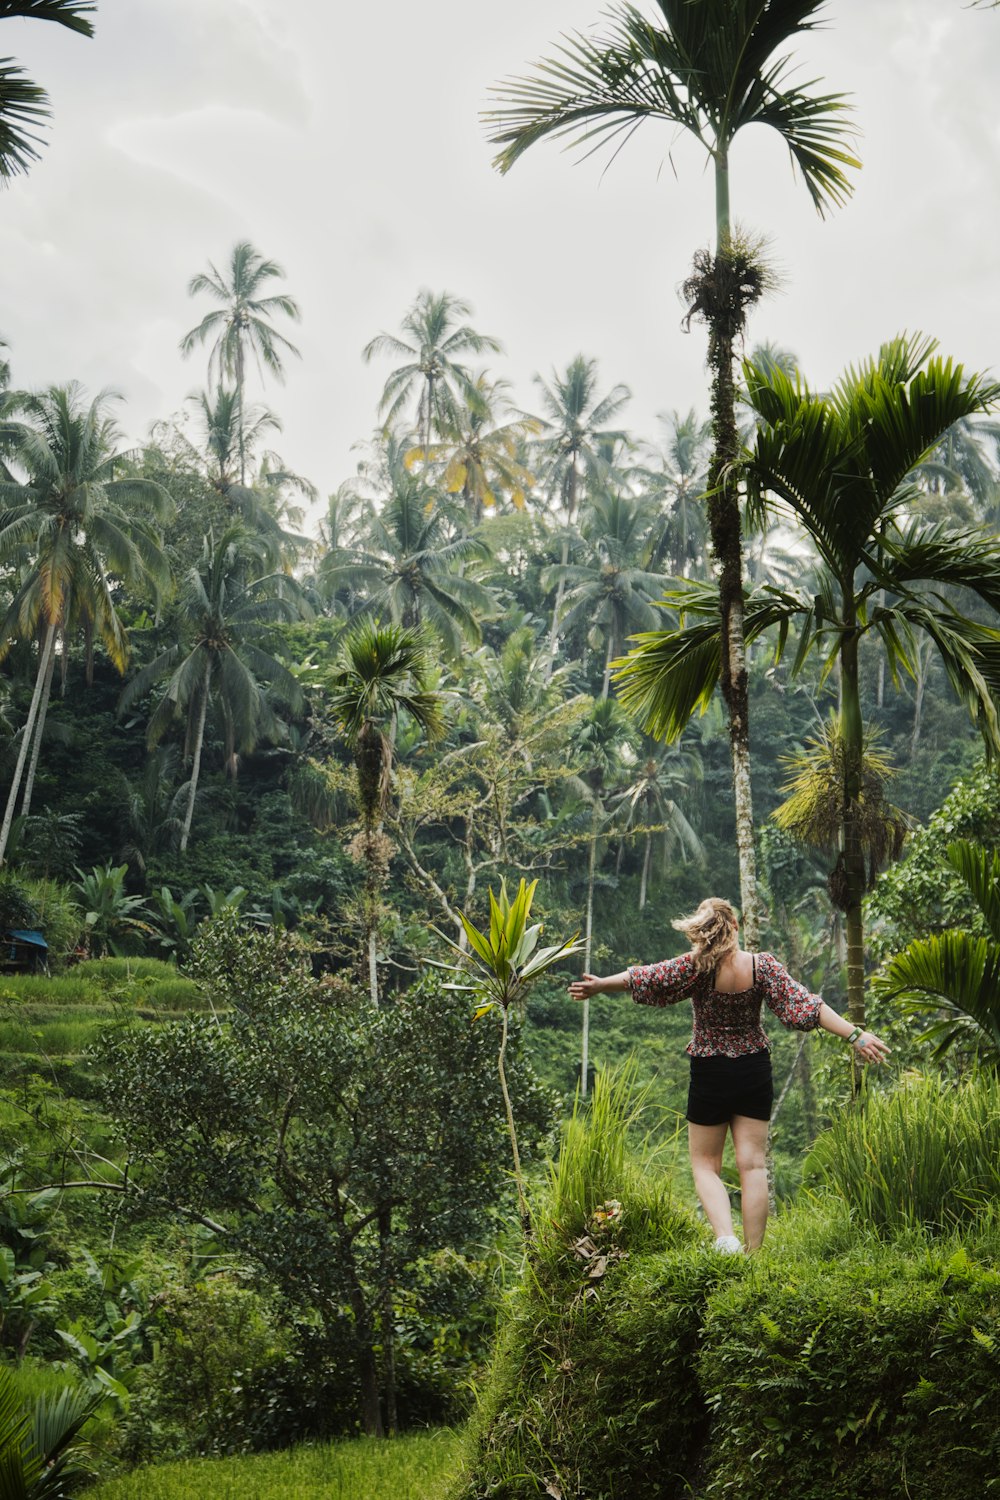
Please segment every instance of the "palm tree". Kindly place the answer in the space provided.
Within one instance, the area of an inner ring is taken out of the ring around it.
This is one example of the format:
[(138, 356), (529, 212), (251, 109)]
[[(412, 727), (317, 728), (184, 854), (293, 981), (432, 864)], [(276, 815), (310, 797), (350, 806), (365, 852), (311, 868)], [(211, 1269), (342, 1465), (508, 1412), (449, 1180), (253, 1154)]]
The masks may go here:
[(379, 406), (379, 414), (384, 417), (384, 430), (387, 434), (410, 402), (415, 399), (415, 423), (425, 454), (430, 446), (433, 432), (441, 433), (447, 424), (455, 425), (463, 403), (475, 408), (479, 398), (474, 380), (466, 366), (459, 362), (464, 355), (502, 352), (502, 345), (493, 337), (481, 335), (461, 320), (472, 315), (471, 305), (447, 292), (436, 294), (424, 289), (402, 320), (403, 339), (381, 332), (363, 350), (365, 362), (385, 353), (404, 361), (387, 378)]
[(363, 826), (363, 852), (366, 869), (365, 923), (371, 1002), (378, 1006), (377, 945), (378, 893), (386, 872), (388, 857), (381, 828), (389, 791), (397, 726), (400, 714), (405, 712), (432, 739), (442, 733), (441, 696), (425, 687), (432, 661), (427, 635), (418, 629), (364, 620), (349, 631), (342, 644), (339, 659), (328, 679), (332, 708), (355, 755)]
[(873, 991), (883, 1000), (901, 1001), (908, 1013), (929, 1015), (933, 1018), (922, 1039), (936, 1041), (934, 1056), (939, 1058), (960, 1040), (971, 1040), (993, 1063), (1000, 1059), (1000, 854), (963, 839), (950, 844), (946, 852), (948, 861), (967, 886), (978, 907), (986, 930), (985, 934), (953, 928), (913, 942), (884, 966), (872, 983)]
[[(611, 477), (610, 457), (617, 446), (628, 441), (625, 431), (607, 426), (632, 396), (628, 388), (618, 383), (604, 396), (597, 396), (597, 361), (579, 355), (571, 361), (564, 376), (554, 371), (551, 384), (536, 375), (545, 415), (536, 448), (540, 456), (539, 480), (551, 504), (562, 509), (567, 526), (572, 528), (583, 494), (607, 483)], [(549, 671), (554, 668), (558, 626), (565, 583), (560, 580), (553, 609), (549, 646)], [(569, 559), (569, 536), (562, 538), (560, 566), (565, 567)]]
[(661, 831), (665, 869), (672, 851), (679, 850), (683, 860), (690, 856), (702, 865), (705, 859), (704, 848), (689, 820), (676, 799), (679, 793), (690, 793), (692, 785), (700, 785), (703, 775), (701, 758), (697, 751), (648, 743), (646, 754), (638, 761), (629, 784), (614, 794), (609, 803), (624, 830), (631, 836), (642, 834), (644, 843), (638, 907), (641, 912), (646, 903), (652, 866), (653, 834)]
[[(280, 486), (289, 484), (310, 500), (315, 497), (314, 486), (286, 469), (278, 455), (263, 446), (267, 436), (282, 429), (280, 419), (266, 408), (251, 406), (244, 408), (236, 389), (220, 385), (213, 392), (201, 391), (188, 398), (198, 425), (201, 449), (190, 443), (183, 434), (178, 434), (181, 444), (225, 504), (225, 524), (240, 523), (260, 541), (268, 543), (272, 564), (294, 563), (300, 550), (308, 544), (306, 538), (284, 528), (278, 515)], [(256, 470), (256, 482), (249, 486), (238, 475), (251, 466)], [(302, 513), (294, 510), (285, 517), (293, 524), (301, 524)]]
[(653, 603), (663, 591), (664, 577), (639, 566), (649, 519), (645, 503), (620, 491), (598, 495), (588, 508), (582, 528), (588, 554), (581, 563), (564, 563), (549, 570), (547, 577), (556, 579), (564, 593), (558, 631), (565, 636), (581, 626), (588, 632), (599, 632), (606, 646), (601, 698), (607, 698), (612, 660), (631, 632), (655, 627), (659, 620)]
[(407, 469), (400, 447), (390, 442), (387, 458), (390, 498), (370, 517), (368, 543), (355, 549), (331, 551), (319, 564), (320, 580), (334, 592), (347, 586), (353, 594), (363, 591), (368, 596), (357, 612), (373, 616), (387, 616), (395, 623), (412, 628), (425, 623), (439, 638), (450, 656), (458, 656), (467, 642), (478, 644), (481, 638), (480, 620), (493, 616), (495, 606), (490, 590), (458, 570), (462, 564), (489, 556), (484, 543), (475, 537), (454, 534), (448, 511), (433, 488)]
[(689, 576), (703, 558), (706, 545), (706, 502), (708, 451), (711, 435), (711, 424), (700, 419), (692, 407), (684, 416), (676, 411), (657, 414), (666, 438), (663, 448), (652, 448), (651, 463), (642, 465), (638, 471), (646, 494), (662, 513), (661, 521), (648, 538), (646, 566), (655, 570), (667, 561), (676, 576)]
[[(859, 1025), (864, 1023), (862, 902), (867, 883), (863, 834), (864, 732), (860, 693), (860, 643), (870, 631), (881, 641), (893, 672), (910, 670), (919, 634), (930, 638), (958, 695), (965, 700), (990, 745), (1000, 746), (1000, 633), (962, 615), (945, 590), (967, 589), (994, 610), (1000, 607), (1000, 540), (986, 532), (955, 532), (907, 519), (915, 488), (906, 478), (952, 423), (1000, 400), (1000, 388), (933, 354), (934, 343), (915, 337), (897, 339), (882, 347), (878, 357), (848, 371), (829, 396), (815, 396), (776, 367), (745, 366), (749, 402), (760, 420), (748, 465), (752, 499), (791, 514), (811, 537), (821, 560), (816, 588), (759, 589), (747, 599), (747, 641), (776, 625), (781, 648), (793, 621), (799, 623), (798, 667), (814, 649), (839, 670), (838, 732), (843, 745), (838, 868), (832, 878), (832, 894), (846, 918), (849, 1014)], [(677, 737), (695, 708), (708, 702), (721, 669), (719, 605), (697, 584), (672, 595), (681, 612), (695, 621), (678, 631), (650, 633), (622, 665), (622, 696), (656, 732)]]
[[(10, 57), (0, 58), (0, 182), (10, 182), (17, 174), (27, 172), (32, 162), (38, 159), (39, 132), (50, 115), (47, 95), (41, 87), (30, 81)], [(93, 0), (5, 0), (0, 13), (0, 19), (22, 18), (52, 21), (83, 36), (92, 37), (94, 33), (93, 23), (85, 18), (97, 8)]]
[(82, 627), (88, 640), (88, 669), (93, 638), (101, 639), (115, 668), (124, 672), (130, 647), (118, 611), (117, 584), (150, 585), (157, 594), (167, 583), (166, 565), (153, 524), (169, 512), (170, 498), (158, 483), (140, 478), (115, 479), (120, 432), (106, 410), (107, 392), (87, 404), (76, 383), (35, 394), (15, 393), (8, 399), (7, 412), (28, 419), (16, 422), (11, 415), (1, 424), (3, 437), (12, 444), (26, 480), (0, 482), (0, 558), (17, 567), (15, 591), (0, 628), (0, 660), (18, 639), (42, 638), (34, 690), (0, 833), (0, 861), (2, 865), (29, 749), (31, 761), (24, 787), (23, 815), (29, 811), (52, 680), (57, 636), (61, 636), (64, 660), (71, 635)]
[(245, 382), (247, 358), (252, 354), (260, 371), (265, 368), (280, 380), (284, 380), (283, 354), (299, 355), (300, 350), (274, 328), (271, 320), (277, 312), (297, 321), (301, 313), (295, 300), (286, 294), (261, 295), (267, 283), (286, 274), (275, 260), (266, 259), (246, 240), (234, 245), (228, 268), (222, 273), (210, 262), (208, 271), (192, 277), (188, 289), (190, 296), (204, 292), (221, 304), (183, 337), (180, 348), (185, 355), (213, 338), (208, 374), (214, 373), (220, 385), (224, 377), (234, 380), (238, 407), (238, 438), (241, 486), (246, 484)]
[(550, 500), (562, 510), (568, 523), (572, 525), (585, 490), (606, 483), (610, 475), (609, 453), (628, 440), (625, 431), (607, 426), (631, 398), (630, 389), (619, 383), (603, 396), (597, 395), (597, 361), (578, 355), (570, 362), (564, 375), (554, 371), (550, 384), (536, 374), (535, 381), (541, 393), (543, 424), (536, 447), (540, 458), (538, 477)]
[(187, 850), (200, 773), (208, 710), (214, 702), (222, 721), (226, 767), (235, 776), (238, 753), (249, 753), (261, 737), (276, 738), (282, 732), (262, 684), (272, 687), (294, 711), (302, 705), (302, 691), (296, 678), (268, 649), (268, 626), (300, 617), (303, 607), (299, 586), (284, 572), (263, 572), (263, 549), (238, 528), (230, 528), (217, 539), (211, 534), (205, 538), (201, 563), (190, 570), (178, 595), (177, 640), (136, 674), (121, 695), (120, 712), (146, 696), (155, 683), (168, 676), (167, 685), (149, 721), (147, 741), (151, 750), (179, 717), (186, 720), (184, 756), (192, 761), (187, 800), (180, 836), (180, 851)]
[(746, 126), (764, 123), (777, 131), (786, 144), (819, 213), (847, 198), (852, 187), (843, 169), (859, 165), (843, 146), (843, 97), (813, 93), (790, 82), (791, 58), (774, 54), (813, 27), (824, 0), (654, 0), (661, 17), (652, 22), (630, 4), (616, 0), (605, 13), (606, 29), (600, 34), (564, 36), (556, 58), (542, 62), (533, 78), (508, 80), (496, 90), (499, 104), (485, 114), (492, 142), (501, 148), (494, 164), (505, 173), (532, 144), (550, 135), (595, 149), (612, 142), (616, 153), (647, 118), (686, 129), (701, 145), (714, 166), (717, 250), (697, 255), (694, 274), (686, 284), (691, 316), (703, 316), (709, 327), (714, 452), (708, 476), (710, 528), (718, 567), (726, 668), (720, 682), (729, 714), (743, 908), (747, 941), (756, 945), (758, 921), (749, 756), (749, 713), (742, 615), (742, 572), (733, 355), (749, 309), (767, 287), (768, 277), (758, 248), (732, 234), (728, 159), (735, 136)]
[(442, 417), (440, 443), (413, 449), (406, 455), (407, 464), (414, 459), (443, 465), (441, 483), (446, 493), (461, 496), (470, 525), (479, 525), (486, 509), (497, 512), (501, 498), (508, 496), (515, 510), (524, 510), (527, 494), (534, 484), (534, 475), (521, 460), (525, 441), (541, 429), (537, 419), (521, 415), (508, 422), (501, 421), (501, 408), (506, 402), (507, 381), (491, 381), (482, 372), (474, 380), (475, 400), (458, 405), (453, 417)]

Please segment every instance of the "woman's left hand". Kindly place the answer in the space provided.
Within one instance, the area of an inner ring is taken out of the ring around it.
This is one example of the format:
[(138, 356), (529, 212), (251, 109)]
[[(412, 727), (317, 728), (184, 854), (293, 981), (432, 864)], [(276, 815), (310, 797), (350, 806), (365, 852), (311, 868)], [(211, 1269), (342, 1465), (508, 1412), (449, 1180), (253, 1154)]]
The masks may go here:
[(864, 1031), (854, 1044), (854, 1050), (865, 1062), (874, 1063), (881, 1063), (887, 1060), (891, 1050), (883, 1041), (872, 1033)]

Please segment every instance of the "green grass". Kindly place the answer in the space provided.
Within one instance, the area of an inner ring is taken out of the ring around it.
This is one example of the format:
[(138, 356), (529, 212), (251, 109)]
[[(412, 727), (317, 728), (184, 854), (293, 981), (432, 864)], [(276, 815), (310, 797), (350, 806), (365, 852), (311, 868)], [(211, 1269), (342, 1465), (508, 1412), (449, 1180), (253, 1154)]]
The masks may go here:
[(139, 1010), (176, 1010), (202, 1007), (202, 993), (193, 981), (179, 974), (172, 965), (155, 960), (108, 960), (82, 962), (66, 973), (51, 975), (5, 975), (0, 978), (0, 1005), (16, 1011), (35, 1006), (82, 1007), (92, 1008), (117, 1002), (134, 1005)]
[(458, 1461), (460, 1435), (447, 1429), (388, 1440), (358, 1439), (252, 1457), (180, 1461), (142, 1469), (88, 1491), (88, 1500), (437, 1500)]
[(906, 1074), (891, 1093), (870, 1092), (858, 1106), (844, 1111), (814, 1144), (805, 1171), (844, 1200), (861, 1223), (894, 1236), (921, 1225), (938, 1232), (971, 1225), (1000, 1198), (1000, 1079), (984, 1071), (956, 1084), (915, 1073)]

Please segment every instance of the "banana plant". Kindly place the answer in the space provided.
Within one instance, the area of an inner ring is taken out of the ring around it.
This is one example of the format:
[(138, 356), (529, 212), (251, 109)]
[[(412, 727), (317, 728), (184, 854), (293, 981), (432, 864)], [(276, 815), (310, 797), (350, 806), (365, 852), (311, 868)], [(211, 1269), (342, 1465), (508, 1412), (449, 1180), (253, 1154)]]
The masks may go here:
[(489, 889), (490, 919), (488, 927), (480, 931), (464, 912), (458, 913), (470, 948), (466, 951), (444, 933), (439, 933), (463, 960), (463, 968), (453, 968), (456, 973), (471, 970), (470, 983), (448, 987), (470, 990), (478, 1000), (474, 1020), (500, 1008), (502, 1020), (501, 1039), (498, 1054), (498, 1070), (511, 1144), (521, 1223), (526, 1236), (530, 1230), (530, 1220), (505, 1065), (509, 1033), (509, 1014), (511, 1006), (525, 999), (532, 983), (550, 968), (581, 948), (577, 934), (560, 944), (539, 948), (538, 942), (543, 930), (541, 923), (530, 924), (531, 907), (538, 880), (527, 884), (522, 876), (513, 899), (508, 897), (505, 881), (501, 881), (499, 898)]

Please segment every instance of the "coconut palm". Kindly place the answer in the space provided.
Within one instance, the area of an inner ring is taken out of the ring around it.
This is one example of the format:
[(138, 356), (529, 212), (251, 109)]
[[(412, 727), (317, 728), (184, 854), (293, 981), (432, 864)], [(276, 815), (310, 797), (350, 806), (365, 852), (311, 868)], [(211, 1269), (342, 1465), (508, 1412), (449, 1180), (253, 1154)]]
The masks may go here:
[(387, 472), (391, 493), (380, 510), (372, 512), (365, 544), (349, 551), (332, 551), (319, 563), (320, 584), (336, 592), (345, 589), (367, 595), (358, 612), (385, 617), (408, 628), (424, 624), (438, 637), (450, 656), (458, 656), (467, 643), (479, 644), (482, 619), (492, 617), (495, 607), (491, 591), (458, 569), (467, 562), (489, 556), (483, 540), (455, 533), (447, 507), (435, 490), (406, 468), (401, 447), (390, 443)]
[(87, 404), (80, 386), (73, 384), (36, 393), (15, 393), (9, 398), (2, 433), (16, 453), (15, 466), (25, 478), (0, 484), (0, 558), (16, 568), (14, 593), (0, 628), (0, 660), (16, 641), (41, 637), (35, 685), (0, 833), (0, 859), (2, 863), (30, 748), (31, 760), (24, 786), (23, 815), (29, 811), (51, 687), (57, 635), (62, 638), (64, 663), (71, 637), (82, 629), (88, 645), (88, 678), (94, 637), (101, 640), (114, 666), (123, 672), (129, 656), (128, 636), (118, 613), (117, 585), (151, 586), (155, 594), (167, 584), (167, 569), (154, 524), (169, 512), (170, 498), (160, 485), (144, 478), (115, 478), (121, 433), (107, 411), (107, 392)]
[(667, 563), (674, 575), (687, 576), (698, 570), (707, 547), (707, 522), (706, 493), (711, 424), (700, 419), (693, 408), (683, 415), (676, 411), (658, 414), (665, 441), (661, 447), (654, 446), (637, 472), (645, 493), (661, 515), (647, 542), (646, 566), (654, 570)]
[(120, 712), (145, 697), (158, 681), (169, 678), (148, 724), (147, 741), (151, 750), (178, 718), (186, 722), (184, 754), (192, 763), (179, 849), (187, 850), (199, 780), (209, 706), (215, 706), (221, 719), (226, 769), (235, 776), (238, 753), (248, 753), (261, 738), (279, 738), (282, 730), (265, 692), (265, 685), (275, 691), (293, 711), (302, 705), (302, 690), (292, 672), (269, 651), (268, 626), (300, 617), (304, 608), (298, 585), (285, 572), (268, 572), (264, 562), (265, 550), (239, 528), (231, 528), (216, 539), (211, 533), (204, 540), (202, 559), (185, 577), (177, 598), (176, 641), (134, 675), (121, 696)]
[(648, 510), (643, 502), (619, 490), (597, 496), (588, 508), (581, 528), (587, 551), (582, 561), (558, 565), (547, 571), (546, 580), (557, 580), (564, 593), (558, 627), (564, 637), (582, 627), (590, 638), (604, 639), (605, 656), (601, 698), (608, 696), (612, 659), (624, 647), (627, 636), (634, 631), (654, 628), (659, 619), (654, 604), (666, 582), (661, 574), (648, 572), (639, 565), (648, 527)]
[(701, 757), (697, 751), (673, 746), (660, 746), (647, 742), (646, 753), (637, 761), (629, 783), (610, 798), (610, 807), (618, 824), (632, 837), (642, 834), (643, 840), (643, 857), (638, 905), (640, 912), (645, 908), (651, 874), (654, 834), (661, 833), (664, 866), (676, 850), (683, 861), (690, 857), (703, 865), (705, 857), (704, 846), (676, 798), (684, 793), (689, 801), (692, 788), (700, 786), (703, 776)]
[(190, 295), (206, 293), (220, 304), (180, 341), (184, 355), (213, 339), (208, 373), (215, 376), (220, 385), (225, 377), (234, 381), (238, 408), (238, 441), (241, 486), (246, 484), (245, 380), (248, 357), (253, 356), (259, 371), (266, 370), (280, 380), (284, 379), (283, 355), (301, 352), (273, 326), (272, 319), (278, 312), (296, 321), (301, 317), (297, 303), (285, 293), (262, 295), (268, 283), (285, 275), (283, 268), (274, 260), (266, 259), (246, 240), (234, 245), (228, 266), (222, 273), (210, 262), (208, 272), (194, 276), (187, 287)]
[(386, 434), (396, 425), (409, 403), (415, 403), (415, 423), (424, 452), (429, 449), (433, 433), (441, 434), (445, 425), (456, 425), (463, 403), (474, 408), (479, 400), (474, 379), (462, 359), (466, 355), (503, 352), (497, 339), (480, 334), (462, 320), (472, 315), (471, 305), (447, 292), (436, 294), (424, 289), (402, 320), (402, 338), (380, 332), (363, 350), (365, 362), (385, 353), (403, 361), (387, 378), (379, 406)]
[[(47, 93), (31, 81), (9, 56), (0, 59), (0, 182), (8, 182), (20, 173), (24, 173), (38, 157), (39, 132), (50, 115)], [(85, 17), (96, 10), (96, 2), (76, 0), (6, 0), (0, 11), (0, 19), (22, 18), (52, 21), (83, 36), (92, 37), (94, 33), (93, 23)]]
[(819, 212), (845, 200), (852, 188), (844, 170), (859, 164), (844, 148), (844, 100), (791, 82), (791, 57), (780, 54), (801, 34), (812, 29), (824, 0), (655, 0), (656, 20), (649, 19), (632, 5), (618, 0), (607, 9), (602, 31), (564, 37), (555, 57), (543, 61), (531, 78), (506, 80), (495, 92), (499, 103), (485, 114), (492, 142), (501, 148), (494, 164), (504, 173), (531, 146), (548, 135), (586, 146), (588, 153), (606, 143), (618, 150), (648, 118), (688, 130), (714, 165), (717, 249), (697, 255), (694, 274), (685, 285), (691, 316), (703, 316), (709, 328), (714, 448), (708, 479), (710, 525), (719, 578), (726, 669), (720, 682), (729, 714), (743, 908), (748, 943), (756, 944), (758, 923), (749, 756), (749, 714), (742, 622), (742, 573), (737, 458), (740, 449), (732, 357), (749, 309), (769, 285), (759, 248), (733, 234), (730, 210), (729, 154), (737, 133), (748, 125), (769, 125), (782, 137)]
[(581, 500), (589, 490), (606, 483), (610, 476), (610, 454), (628, 439), (625, 431), (608, 425), (632, 396), (628, 388), (619, 383), (604, 395), (597, 395), (597, 361), (578, 355), (570, 362), (564, 375), (554, 371), (550, 383), (535, 375), (542, 406), (542, 426), (536, 446), (538, 479), (550, 502), (562, 510), (568, 523), (573, 524)]
[[(906, 478), (954, 421), (988, 408), (1000, 398), (1000, 387), (933, 354), (935, 344), (916, 336), (885, 344), (876, 358), (848, 371), (828, 396), (814, 396), (798, 378), (794, 382), (780, 369), (745, 365), (749, 402), (760, 420), (748, 464), (753, 499), (793, 518), (810, 534), (821, 563), (812, 589), (763, 587), (747, 600), (747, 640), (777, 626), (781, 648), (794, 621), (800, 629), (796, 668), (815, 650), (840, 671), (839, 731), (843, 744), (840, 850), (834, 884), (847, 931), (849, 1015), (859, 1024), (864, 1022), (862, 902), (867, 883), (862, 810), (864, 739), (860, 692), (860, 643), (869, 632), (882, 643), (894, 674), (910, 670), (919, 635), (930, 638), (954, 688), (967, 703), (989, 744), (1000, 746), (1000, 633), (962, 614), (951, 598), (953, 589), (967, 589), (994, 610), (1000, 607), (1000, 540), (986, 532), (952, 532), (908, 518), (915, 491)], [(621, 667), (622, 696), (655, 732), (677, 738), (694, 709), (708, 702), (721, 669), (719, 608), (704, 588), (692, 584), (670, 596), (689, 622), (678, 631), (651, 633)]]
[[(292, 488), (308, 499), (316, 498), (314, 487), (299, 476), (289, 472), (276, 453), (263, 447), (268, 435), (282, 430), (280, 419), (264, 407), (243, 406), (236, 390), (220, 384), (213, 392), (201, 391), (187, 398), (195, 413), (200, 448), (178, 433), (182, 446), (225, 504), (225, 524), (240, 523), (260, 541), (268, 544), (272, 565), (293, 564), (301, 550), (308, 545), (306, 538), (283, 527), (283, 519), (296, 526), (301, 524), (303, 512), (289, 507), (281, 495), (282, 486)], [(239, 474), (249, 468), (255, 470), (255, 481), (251, 486), (241, 481)]]
[(342, 643), (339, 658), (327, 681), (332, 709), (355, 756), (363, 827), (362, 851), (366, 869), (365, 931), (372, 1005), (378, 1006), (377, 945), (378, 893), (385, 876), (388, 858), (381, 828), (389, 792), (398, 717), (405, 712), (432, 739), (443, 731), (440, 695), (426, 688), (432, 660), (427, 634), (419, 629), (363, 620), (349, 630)]
[(441, 442), (413, 449), (407, 454), (407, 463), (414, 459), (442, 465), (441, 484), (446, 493), (461, 496), (470, 525), (480, 524), (487, 509), (496, 512), (505, 496), (516, 511), (524, 508), (528, 491), (534, 486), (534, 476), (522, 460), (525, 441), (541, 429), (537, 419), (521, 415), (505, 423), (502, 419), (509, 383), (502, 380), (492, 381), (483, 373), (474, 380), (475, 400), (459, 405), (452, 417), (441, 417)]
[[(603, 396), (597, 394), (597, 361), (579, 355), (571, 361), (564, 375), (554, 372), (550, 383), (536, 375), (543, 410), (542, 429), (536, 445), (539, 482), (550, 504), (562, 511), (568, 528), (572, 528), (583, 497), (611, 480), (611, 458), (616, 448), (628, 440), (625, 431), (607, 426), (632, 396), (627, 387), (619, 383)], [(554, 670), (558, 625), (565, 583), (560, 581), (554, 602), (549, 645), (549, 670)], [(570, 535), (562, 535), (560, 565), (565, 568), (569, 560)]]

